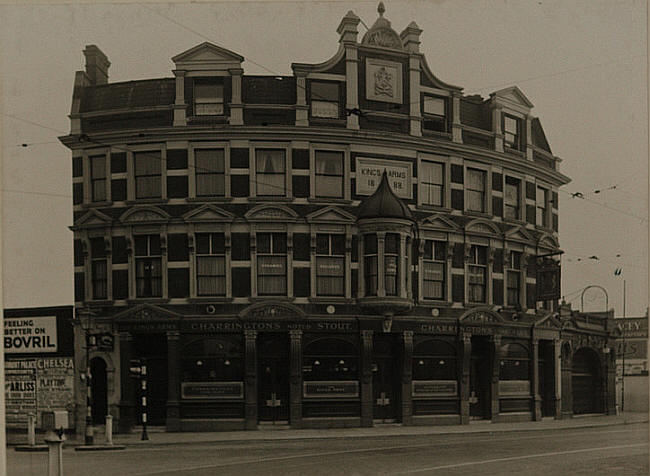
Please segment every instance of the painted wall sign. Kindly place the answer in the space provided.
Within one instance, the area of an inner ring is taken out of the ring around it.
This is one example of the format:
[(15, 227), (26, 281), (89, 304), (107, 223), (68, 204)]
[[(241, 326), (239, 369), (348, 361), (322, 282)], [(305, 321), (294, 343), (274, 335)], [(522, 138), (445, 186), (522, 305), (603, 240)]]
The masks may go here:
[(529, 380), (510, 380), (506, 381), (499, 381), (499, 396), (530, 396), (531, 391), (530, 382)]
[(357, 157), (356, 162), (356, 193), (359, 195), (371, 195), (380, 183), (384, 169), (387, 173), (390, 185), (393, 191), (399, 198), (412, 199), (412, 164), (408, 162), (394, 160)]
[(423, 333), (441, 334), (450, 335), (455, 335), (457, 332), (457, 328), (456, 324), (420, 324), (418, 328), (417, 327), (418, 332)]
[(181, 330), (184, 332), (198, 333), (209, 332), (239, 332), (247, 330), (266, 331), (275, 331), (294, 330), (313, 331), (317, 332), (324, 331), (334, 332), (345, 331), (354, 331), (358, 329), (357, 322), (352, 320), (344, 321), (302, 321), (298, 322), (294, 321), (253, 321), (213, 319), (208, 321), (204, 320), (200, 321), (181, 321)]
[(457, 382), (454, 380), (428, 380), (418, 381), (414, 380), (412, 383), (412, 395), (414, 398), (431, 397), (453, 397), (457, 396)]
[(5, 365), (6, 380), (5, 385), (5, 393), (7, 409), (7, 426), (25, 428), (28, 413), (35, 413), (37, 417), (37, 426), (40, 426), (41, 413), (44, 411), (65, 410), (72, 412), (74, 408), (74, 366), (72, 357), (57, 357), (53, 358), (35, 358), (15, 360), (6, 360)]
[(621, 337), (630, 338), (648, 338), (648, 317), (642, 318), (635, 318), (615, 319), (616, 327), (621, 333)]
[(178, 331), (178, 323), (172, 322), (119, 322), (118, 325), (119, 330), (126, 331), (148, 333), (156, 333), (170, 331)]
[(626, 340), (625, 343), (621, 340), (617, 340), (616, 345), (616, 357), (617, 361), (622, 361), (624, 354), (626, 360), (633, 359), (648, 360), (648, 346), (647, 340), (641, 339), (634, 339), (632, 340)]
[(41, 317), (24, 317), (8, 318), (4, 320), (4, 345), (5, 353), (50, 353), (57, 352), (57, 335), (56, 316), (45, 316)]
[(339, 398), (343, 397), (352, 398), (357, 398), (359, 395), (359, 388), (358, 381), (311, 381), (309, 382), (303, 382), (303, 394), (305, 398)]
[(243, 382), (181, 382), (181, 395), (183, 399), (243, 399), (244, 395), (243, 390)]

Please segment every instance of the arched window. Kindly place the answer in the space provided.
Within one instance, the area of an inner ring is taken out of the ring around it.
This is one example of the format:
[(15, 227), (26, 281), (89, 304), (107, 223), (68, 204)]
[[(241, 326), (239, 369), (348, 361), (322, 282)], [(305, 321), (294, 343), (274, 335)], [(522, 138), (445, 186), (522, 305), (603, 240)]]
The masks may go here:
[(420, 343), (415, 346), (413, 354), (413, 380), (457, 380), (457, 358), (456, 349), (450, 344), (441, 340), (431, 339)]
[(243, 347), (241, 343), (234, 340), (203, 338), (189, 343), (182, 349), (182, 373), (184, 382), (210, 382), (239, 381), (243, 380)]
[(500, 365), (500, 371), (499, 380), (529, 380), (530, 378), (529, 368), (530, 362), (530, 355), (528, 349), (521, 344), (513, 343), (509, 343), (502, 346), (501, 360)]
[(331, 381), (358, 380), (359, 361), (357, 348), (351, 343), (345, 340), (336, 338), (324, 338), (315, 341), (306, 346), (303, 352), (303, 377), (305, 381)]

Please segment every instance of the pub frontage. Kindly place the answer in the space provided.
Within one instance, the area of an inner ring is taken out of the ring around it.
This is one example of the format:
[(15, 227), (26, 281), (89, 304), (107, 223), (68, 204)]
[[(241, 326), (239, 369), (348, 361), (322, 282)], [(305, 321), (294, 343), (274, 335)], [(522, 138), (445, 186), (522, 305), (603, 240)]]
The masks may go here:
[[(615, 411), (612, 327), (606, 318), (579, 315), (560, 306), (559, 188), (569, 182), (552, 151), (530, 101), (516, 85), (482, 97), (440, 80), (432, 71), (419, 47), (422, 31), (414, 21), (395, 32), (380, 2), (376, 21), (361, 38), (359, 32), (360, 18), (350, 11), (340, 20), (338, 52), (322, 64), (292, 63), (290, 75), (244, 75), (243, 56), (207, 41), (172, 57), (172, 77), (109, 83), (109, 59), (95, 44), (85, 47), (86, 68), (75, 75), (69, 134), (60, 138), (72, 154), (75, 305), (75, 369), (91, 366), (93, 423), (100, 426), (106, 409), (121, 432), (143, 423), (142, 396), (147, 398), (147, 423), (175, 431), (254, 429), (283, 424), (295, 428), (354, 427), (393, 423), (405, 425), (467, 424), (471, 421), (519, 421)], [(128, 371), (136, 359), (147, 367), (147, 395)], [(84, 429), (86, 393), (76, 391), (76, 428)]]

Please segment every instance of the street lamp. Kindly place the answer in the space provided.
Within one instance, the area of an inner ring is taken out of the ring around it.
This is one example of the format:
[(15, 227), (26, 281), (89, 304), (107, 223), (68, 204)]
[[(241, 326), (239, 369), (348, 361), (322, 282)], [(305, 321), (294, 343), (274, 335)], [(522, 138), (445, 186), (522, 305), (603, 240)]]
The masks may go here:
[(91, 390), (91, 382), (92, 378), (90, 366), (90, 349), (93, 344), (94, 336), (91, 336), (91, 332), (93, 314), (89, 309), (84, 308), (77, 311), (77, 316), (80, 326), (84, 333), (85, 339), (85, 376), (82, 377), (86, 384), (86, 397), (85, 442), (85, 446), (93, 445), (94, 439), (92, 421)]

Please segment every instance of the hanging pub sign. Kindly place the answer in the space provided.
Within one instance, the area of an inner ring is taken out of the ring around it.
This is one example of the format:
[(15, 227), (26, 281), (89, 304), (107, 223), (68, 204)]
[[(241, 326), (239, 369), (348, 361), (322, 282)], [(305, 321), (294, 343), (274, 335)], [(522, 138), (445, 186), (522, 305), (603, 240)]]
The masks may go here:
[(556, 300), (561, 297), (560, 284), (560, 268), (559, 264), (553, 261), (547, 261), (537, 266), (536, 279), (536, 301)]

